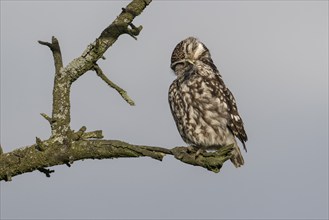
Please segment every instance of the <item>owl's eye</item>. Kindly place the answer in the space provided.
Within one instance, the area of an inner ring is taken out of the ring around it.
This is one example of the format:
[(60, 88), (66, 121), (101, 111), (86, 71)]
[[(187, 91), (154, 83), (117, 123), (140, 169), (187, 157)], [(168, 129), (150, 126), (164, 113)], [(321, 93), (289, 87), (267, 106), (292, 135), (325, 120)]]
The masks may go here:
[(181, 61), (181, 62), (176, 63), (174, 67), (174, 68), (177, 72), (177, 70), (182, 70), (187, 68), (187, 67), (191, 64), (185, 61)]

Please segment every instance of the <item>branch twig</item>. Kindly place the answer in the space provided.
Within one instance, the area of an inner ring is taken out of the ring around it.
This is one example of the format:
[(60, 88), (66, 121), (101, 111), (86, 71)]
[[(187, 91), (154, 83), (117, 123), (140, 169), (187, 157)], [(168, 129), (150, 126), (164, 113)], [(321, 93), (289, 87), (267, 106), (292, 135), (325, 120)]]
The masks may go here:
[(93, 68), (99, 77), (111, 87), (117, 91), (126, 102), (132, 106), (136, 105), (135, 104), (133, 100), (129, 97), (126, 91), (121, 88), (109, 79), (107, 77), (103, 72), (101, 68), (96, 64), (93, 67)]
[(38, 41), (39, 44), (47, 46), (50, 48), (53, 54), (55, 67), (56, 73), (57, 74), (59, 74), (60, 70), (63, 66), (63, 64), (61, 52), (58, 40), (53, 35), (52, 40), (52, 42), (51, 43), (42, 41)]
[(51, 117), (44, 113), (40, 113), (41, 117), (42, 115), (44, 119), (45, 118), (49, 123), (51, 125), (54, 121)]

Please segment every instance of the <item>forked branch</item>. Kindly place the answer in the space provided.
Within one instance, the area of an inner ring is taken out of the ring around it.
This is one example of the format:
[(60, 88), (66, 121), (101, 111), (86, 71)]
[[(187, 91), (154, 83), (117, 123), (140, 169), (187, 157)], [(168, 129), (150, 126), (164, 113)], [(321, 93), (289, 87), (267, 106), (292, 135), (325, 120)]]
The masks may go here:
[(41, 45), (45, 45), (51, 49), (53, 55), (55, 67), (55, 76), (53, 92), (53, 98), (52, 115), (40, 114), (50, 123), (52, 136), (46, 140), (42, 140), (36, 136), (36, 143), (27, 147), (20, 148), (4, 154), (0, 145), (0, 180), (10, 181), (13, 177), (23, 173), (30, 172), (37, 170), (43, 173), (48, 177), (55, 171), (47, 168), (54, 166), (65, 164), (70, 167), (74, 161), (89, 159), (101, 159), (125, 157), (149, 157), (161, 161), (165, 155), (174, 155), (175, 158), (189, 164), (203, 167), (214, 172), (219, 172), (224, 162), (231, 157), (232, 146), (226, 146), (213, 153), (205, 153), (197, 154), (188, 150), (186, 147), (177, 147), (170, 149), (159, 147), (135, 145), (116, 140), (103, 140), (102, 130), (86, 132), (87, 128), (83, 126), (76, 132), (70, 129), (70, 89), (72, 84), (81, 76), (89, 70), (94, 70), (100, 78), (117, 91), (127, 103), (134, 105), (133, 101), (122, 88), (112, 82), (103, 72), (101, 68), (97, 65), (97, 61), (102, 58), (107, 49), (123, 34), (128, 34), (136, 39), (142, 29), (142, 26), (136, 27), (132, 22), (135, 17), (141, 13), (152, 0), (133, 0), (107, 28), (105, 28), (98, 38), (86, 48), (82, 55), (70, 62), (67, 66), (63, 66), (62, 56), (58, 40), (53, 36), (51, 43), (42, 41), (38, 41)]

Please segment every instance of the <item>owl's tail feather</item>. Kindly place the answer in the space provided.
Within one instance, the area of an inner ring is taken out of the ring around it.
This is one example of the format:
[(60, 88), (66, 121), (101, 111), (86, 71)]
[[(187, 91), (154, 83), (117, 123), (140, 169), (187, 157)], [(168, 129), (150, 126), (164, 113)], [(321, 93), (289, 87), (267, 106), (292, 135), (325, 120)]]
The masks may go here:
[(240, 167), (240, 166), (244, 165), (244, 160), (240, 150), (238, 146), (237, 145), (236, 143), (234, 146), (234, 148), (232, 152), (231, 162), (233, 163), (236, 168)]

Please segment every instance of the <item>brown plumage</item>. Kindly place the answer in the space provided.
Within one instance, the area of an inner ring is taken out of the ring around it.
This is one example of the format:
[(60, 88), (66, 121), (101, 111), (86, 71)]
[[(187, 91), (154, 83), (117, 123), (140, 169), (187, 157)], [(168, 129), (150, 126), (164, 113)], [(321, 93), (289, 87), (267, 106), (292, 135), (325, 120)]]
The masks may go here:
[(236, 137), (241, 141), (246, 151), (245, 141), (247, 141), (247, 137), (241, 117), (239, 115), (235, 100), (231, 92), (225, 85), (212, 59), (209, 51), (206, 46), (194, 37), (190, 37), (178, 43), (172, 54), (171, 61), (171, 68), (175, 73), (177, 77), (170, 86), (169, 91), (169, 102), (172, 114), (176, 123), (179, 132), (184, 141), (195, 148), (203, 150), (210, 150), (217, 149), (223, 146), (234, 144), (233, 155), (231, 159), (232, 162), (237, 168), (245, 163), (235, 138)]

